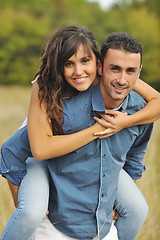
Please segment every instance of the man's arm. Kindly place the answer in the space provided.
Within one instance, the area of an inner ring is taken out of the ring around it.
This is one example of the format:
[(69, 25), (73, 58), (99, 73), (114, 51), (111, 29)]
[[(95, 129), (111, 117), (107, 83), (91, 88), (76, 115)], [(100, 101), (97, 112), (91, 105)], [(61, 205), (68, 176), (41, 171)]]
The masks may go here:
[(145, 167), (143, 163), (143, 159), (146, 152), (148, 143), (151, 136), (152, 131), (153, 127), (153, 124), (148, 124), (150, 125), (146, 125), (140, 135), (138, 136), (128, 152), (126, 157), (126, 161), (124, 167), (123, 167), (125, 171), (129, 174), (134, 181), (140, 178), (141, 178), (143, 170), (144, 171), (145, 171)]

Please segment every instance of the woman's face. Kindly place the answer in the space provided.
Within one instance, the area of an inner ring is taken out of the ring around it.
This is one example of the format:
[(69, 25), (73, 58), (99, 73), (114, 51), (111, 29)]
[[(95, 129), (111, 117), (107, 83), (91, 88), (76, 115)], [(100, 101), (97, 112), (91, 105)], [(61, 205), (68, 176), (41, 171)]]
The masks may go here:
[(85, 51), (83, 44), (80, 44), (80, 45), (77, 50), (77, 52), (68, 59), (64, 65), (64, 75), (66, 80), (71, 86), (79, 91), (84, 91), (88, 89), (94, 81), (96, 79), (97, 71), (96, 57), (92, 51), (91, 50), (89, 54), (87, 51)]

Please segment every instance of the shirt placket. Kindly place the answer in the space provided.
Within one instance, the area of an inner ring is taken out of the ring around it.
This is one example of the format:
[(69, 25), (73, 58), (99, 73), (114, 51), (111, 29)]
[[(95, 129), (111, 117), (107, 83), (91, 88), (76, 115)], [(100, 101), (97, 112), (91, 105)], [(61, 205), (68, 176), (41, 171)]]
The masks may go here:
[(103, 230), (103, 228), (106, 223), (110, 217), (110, 214), (112, 214), (112, 211), (106, 219), (106, 214), (102, 211), (104, 211), (103, 206), (104, 208), (104, 202), (106, 202), (107, 194), (106, 190), (105, 189), (105, 184), (107, 184), (106, 180), (106, 176), (105, 169), (107, 167), (103, 165), (105, 165), (107, 160), (107, 156), (106, 147), (102, 146), (104, 145), (104, 141), (102, 138), (100, 141), (101, 152), (100, 161), (100, 179), (99, 196), (99, 200), (97, 209), (96, 213), (97, 225), (97, 234), (98, 240), (100, 240), (104, 238), (105, 234)]
[(99, 194), (99, 198), (98, 205), (96, 213), (97, 225), (97, 230), (98, 240), (100, 239), (100, 235), (101, 227), (102, 226), (101, 222), (103, 222), (102, 216), (99, 215), (99, 210), (101, 206), (101, 201), (104, 196), (105, 198), (105, 195), (103, 187), (103, 179), (105, 178), (105, 174), (103, 170), (103, 167), (104, 161), (106, 158), (106, 154), (103, 150), (103, 144), (102, 140), (99, 140), (100, 142), (101, 155), (100, 158), (100, 179)]

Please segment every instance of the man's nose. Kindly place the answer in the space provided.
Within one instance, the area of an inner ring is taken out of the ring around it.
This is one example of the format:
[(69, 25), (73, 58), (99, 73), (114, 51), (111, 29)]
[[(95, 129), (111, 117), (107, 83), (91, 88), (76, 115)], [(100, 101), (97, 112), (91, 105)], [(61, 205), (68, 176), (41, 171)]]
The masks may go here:
[(126, 76), (125, 72), (121, 72), (119, 76), (118, 82), (120, 82), (118, 83), (122, 85), (126, 84)]

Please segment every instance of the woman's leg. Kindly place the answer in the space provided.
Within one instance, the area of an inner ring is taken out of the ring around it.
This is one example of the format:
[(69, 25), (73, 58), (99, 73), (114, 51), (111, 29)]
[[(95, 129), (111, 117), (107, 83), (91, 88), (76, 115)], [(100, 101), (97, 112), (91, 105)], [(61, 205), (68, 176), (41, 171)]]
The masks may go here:
[(122, 169), (120, 172), (119, 182), (118, 187), (118, 191), (115, 203), (115, 207), (119, 213), (120, 214), (118, 219), (115, 224), (116, 228), (117, 226), (118, 236), (119, 240), (134, 240), (140, 230), (147, 216), (148, 211), (148, 207), (145, 199), (137, 186), (128, 174)]
[(28, 240), (40, 223), (45, 216), (48, 207), (49, 189), (49, 176), (47, 168), (44, 162), (38, 162), (33, 158), (28, 158), (26, 165), (27, 173), (23, 179), (20, 185), (18, 196), (18, 208), (14, 211), (6, 225), (1, 236), (1, 240)]

